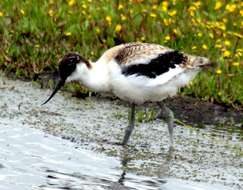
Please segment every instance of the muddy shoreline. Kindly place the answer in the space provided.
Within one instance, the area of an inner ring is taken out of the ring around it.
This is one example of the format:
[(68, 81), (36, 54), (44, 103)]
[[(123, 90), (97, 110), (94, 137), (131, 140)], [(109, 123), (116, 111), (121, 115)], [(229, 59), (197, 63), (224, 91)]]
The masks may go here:
[[(201, 100), (193, 97), (185, 96), (178, 95), (178, 96), (166, 99), (164, 102), (174, 111), (175, 117), (186, 124), (193, 125), (199, 125), (199, 126), (207, 124), (218, 125), (223, 125), (225, 124), (233, 126), (236, 125), (242, 129), (243, 129), (243, 107), (241, 106), (236, 109), (227, 105), (220, 104)], [(53, 73), (47, 73), (36, 75), (32, 80), (36, 82), (34, 83), (41, 88), (45, 88), (50, 85), (49, 81), (51, 77), (54, 81), (57, 76), (57, 72)], [(121, 101), (115, 97), (107, 96), (105, 95), (92, 93), (91, 95), (95, 97), (106, 99), (113, 101), (120, 101), (120, 103), (127, 107), (127, 103)], [(71, 93), (71, 96), (77, 98), (84, 99), (90, 95), (89, 93), (83, 93), (73, 91), (69, 89), (67, 92)], [(156, 105), (152, 104), (142, 105), (148, 107), (157, 107)], [(31, 79), (18, 79), (27, 82), (31, 82)], [(11, 81), (11, 74), (9, 78)]]
[[(237, 124), (243, 129), (243, 107), (234, 108), (226, 105), (204, 101), (193, 97), (186, 96), (182, 96), (178, 95), (178, 96), (166, 99), (164, 102), (174, 111), (176, 118), (182, 121), (186, 124), (202, 125), (207, 124), (217, 125), (224, 124), (234, 125)], [(37, 75), (34, 79), (40, 86), (45, 88), (48, 84), (49, 79), (51, 78), (54, 80), (57, 76), (57, 72), (53, 73), (48, 73)], [(73, 97), (75, 97), (83, 99), (87, 97), (88, 93), (85, 94), (69, 91)], [(103, 98), (107, 98), (113, 101), (116, 100), (121, 101), (115, 97), (109, 97), (98, 94), (92, 93), (92, 95)], [(156, 105), (152, 104), (148, 104), (143, 106), (157, 107)], [(121, 104), (126, 105), (126, 102), (120, 102)]]
[[(175, 130), (175, 143), (173, 152), (169, 150), (169, 139), (166, 124), (160, 120), (155, 120), (147, 122), (137, 123), (128, 148), (125, 153), (120, 146), (115, 145), (116, 142), (120, 142), (123, 136), (127, 123), (127, 107), (117, 99), (112, 101), (108, 98), (89, 97), (84, 99), (76, 98), (72, 98), (70, 93), (62, 92), (57, 94), (57, 96), (45, 106), (40, 106), (41, 104), (51, 92), (51, 90), (45, 89), (40, 89), (36, 83), (10, 80), (0, 75), (0, 107), (1, 111), (0, 116), (0, 120), (10, 120), (19, 123), (24, 127), (36, 128), (43, 131), (48, 134), (56, 135), (76, 143), (80, 147), (97, 152), (101, 152), (107, 155), (117, 157), (122, 161), (125, 156), (126, 164), (124, 167), (127, 172), (135, 173), (139, 175), (163, 177), (170, 177), (198, 182), (203, 182), (211, 184), (220, 184), (240, 190), (243, 185), (243, 167), (242, 163), (243, 149), (242, 132), (240, 124), (236, 125), (239, 131), (227, 131), (215, 129), (212, 124), (208, 126), (204, 129), (178, 125)], [(183, 113), (178, 110), (174, 110), (177, 116), (182, 118), (188, 114), (188, 112)], [(236, 111), (229, 117), (234, 117), (236, 122), (241, 118)], [(169, 103), (172, 109), (178, 104), (183, 105), (180, 101), (175, 102)], [(197, 109), (200, 110), (206, 105), (194, 102)], [(191, 113), (196, 112), (192, 106), (186, 108), (192, 110)], [(225, 122), (225, 128), (232, 127)], [(179, 108), (183, 111), (185, 108), (182, 106)], [(188, 105), (187, 100), (184, 106)], [(224, 114), (220, 112), (219, 116)]]

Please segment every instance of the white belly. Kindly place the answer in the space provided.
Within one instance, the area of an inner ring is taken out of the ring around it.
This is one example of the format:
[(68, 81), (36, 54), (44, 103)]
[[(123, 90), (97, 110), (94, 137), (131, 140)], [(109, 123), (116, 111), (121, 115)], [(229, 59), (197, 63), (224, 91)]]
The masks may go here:
[(179, 88), (186, 85), (194, 78), (198, 71), (199, 70), (187, 70), (174, 76), (165, 82), (164, 81), (160, 83), (159, 76), (155, 78), (149, 78), (142, 76), (130, 75), (132, 76), (125, 76), (121, 74), (119, 75), (115, 75), (111, 78), (110, 82), (111, 89), (114, 95), (115, 95), (121, 99), (138, 104), (141, 104), (145, 102), (156, 101), (161, 101), (168, 97), (173, 96), (177, 94)]

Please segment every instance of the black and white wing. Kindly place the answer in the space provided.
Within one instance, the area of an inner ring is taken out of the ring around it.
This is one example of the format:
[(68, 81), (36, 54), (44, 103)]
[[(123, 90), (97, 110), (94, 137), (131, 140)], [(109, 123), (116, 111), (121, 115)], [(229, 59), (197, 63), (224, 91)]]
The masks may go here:
[(126, 76), (130, 75), (145, 76), (149, 78), (155, 78), (160, 75), (167, 72), (171, 69), (173, 69), (179, 66), (183, 67), (187, 62), (187, 58), (184, 54), (174, 50), (156, 44), (136, 43), (132, 43), (130, 44), (125, 44), (123, 48), (119, 50), (117, 54), (114, 58), (121, 67), (122, 69), (122, 74), (126, 75)]
[(116, 46), (108, 50), (102, 55), (101, 60), (103, 59), (104, 62), (109, 63), (110, 61), (114, 61), (118, 64), (121, 69), (121, 73), (125, 76), (141, 76), (145, 77), (149, 79), (155, 79), (153, 83), (157, 84), (161, 84), (166, 82), (170, 80), (184, 72), (193, 69), (197, 69), (201, 66), (209, 63), (209, 60), (203, 57), (194, 56), (183, 53), (157, 44), (143, 43), (136, 42), (132, 43), (123, 44)]

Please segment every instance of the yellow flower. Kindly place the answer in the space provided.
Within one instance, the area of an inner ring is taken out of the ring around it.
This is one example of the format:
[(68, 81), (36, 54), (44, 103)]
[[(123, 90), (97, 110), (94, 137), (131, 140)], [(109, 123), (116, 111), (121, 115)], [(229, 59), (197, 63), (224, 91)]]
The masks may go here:
[(193, 46), (192, 49), (193, 50), (197, 49), (197, 47), (195, 46)]
[(0, 17), (4, 17), (2, 16), (4, 15), (2, 11), (0, 11)]
[(169, 35), (165, 36), (165, 41), (169, 41), (171, 39)]
[(223, 52), (223, 56), (225, 57), (229, 57), (231, 55), (230, 51), (226, 50)]
[(214, 35), (211, 31), (209, 34), (209, 37), (213, 39), (214, 37)]
[(220, 75), (221, 73), (222, 75), (222, 71), (219, 67), (217, 70), (216, 68), (216, 74)]
[(116, 33), (117, 32), (120, 32), (122, 28), (121, 24), (117, 24), (115, 28)]
[(242, 57), (243, 53), (243, 49), (236, 49), (236, 54), (235, 55), (237, 58)]
[(243, 9), (240, 10), (240, 15), (243, 16)]
[(220, 44), (216, 44), (215, 47), (220, 49), (221, 47), (222, 49), (222, 45)]
[(124, 8), (125, 7), (121, 4), (118, 5), (118, 10), (120, 10)]
[(226, 26), (224, 22), (213, 22), (210, 24), (214, 27), (224, 31), (226, 30)]
[(231, 46), (231, 42), (228, 40), (227, 40), (224, 42), (225, 46), (230, 47)]
[(188, 9), (188, 11), (196, 11), (197, 9), (195, 6), (191, 5)]
[(106, 18), (105, 18), (107, 22), (111, 22), (112, 20), (111, 16), (106, 16)]
[(150, 15), (152, 18), (156, 18), (158, 16), (154, 13), (150, 13)]
[(238, 52), (234, 55), (238, 58), (242, 57), (243, 54), (240, 52)]
[(228, 19), (226, 18), (224, 18), (222, 19), (224, 23), (227, 23), (228, 21)]
[(134, 13), (134, 12), (131, 8), (129, 11), (131, 15)]
[(201, 6), (201, 2), (199, 1), (197, 1), (192, 4), (197, 8), (199, 8)]
[(198, 32), (197, 36), (200, 37), (204, 36), (203, 35), (202, 32)]
[(222, 2), (221, 1), (217, 1), (215, 5), (214, 10), (219, 10), (222, 6)]
[(166, 19), (163, 19), (163, 21), (165, 25), (165, 26), (169, 26), (172, 22), (172, 21), (169, 17), (169, 19), (164, 18)]
[(208, 48), (206, 44), (203, 44), (202, 47), (204, 50), (207, 50)]
[(176, 15), (177, 11), (176, 10), (172, 10), (168, 12), (168, 15), (172, 17)]
[(197, 26), (198, 25), (196, 20), (193, 18), (191, 20), (192, 24)]
[(87, 14), (85, 10), (83, 10), (80, 12), (84, 15), (88, 15)]
[(82, 4), (82, 8), (87, 9), (87, 5), (86, 4)]
[(73, 34), (70, 32), (64, 32), (64, 35), (67, 36), (71, 36)]
[(153, 10), (157, 10), (158, 6), (157, 5), (153, 5), (152, 8)]
[(101, 30), (100, 32), (100, 28), (96, 27), (96, 29), (95, 30), (97, 34), (100, 34)]
[(54, 16), (54, 12), (51, 8), (48, 12), (49, 16), (52, 17)]
[(237, 67), (241, 64), (238, 62), (233, 62), (232, 65), (236, 67)]
[(237, 4), (227, 4), (225, 9), (229, 12), (234, 12), (237, 6), (235, 5)]
[(21, 8), (20, 13), (23, 15), (25, 15), (25, 11), (22, 9)]
[(173, 33), (177, 35), (181, 35), (181, 34), (180, 30), (176, 29), (173, 29)]
[(220, 25), (219, 28), (220, 29), (224, 31), (226, 30), (226, 26), (223, 24), (224, 25)]
[(109, 25), (111, 25), (112, 18), (110, 17), (112, 16), (106, 16), (105, 20), (106, 20)]
[(162, 4), (162, 10), (163, 12), (167, 12), (168, 8), (168, 1), (163, 1)]
[(174, 34), (178, 34), (179, 33), (177, 29), (173, 29)]
[(192, 15), (192, 17), (195, 16), (195, 12), (197, 8), (194, 6), (190, 6), (188, 9), (188, 11), (191, 17)]
[(121, 20), (124, 21), (128, 18), (124, 15), (122, 14), (121, 14)]
[(76, 0), (67, 0), (69, 6), (73, 6), (76, 2)]

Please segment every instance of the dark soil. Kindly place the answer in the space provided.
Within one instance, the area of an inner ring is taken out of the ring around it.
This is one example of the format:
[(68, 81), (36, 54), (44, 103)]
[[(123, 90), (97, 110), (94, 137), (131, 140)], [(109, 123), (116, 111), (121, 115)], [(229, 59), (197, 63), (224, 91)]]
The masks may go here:
[(168, 106), (173, 110), (176, 118), (183, 121), (184, 122), (190, 124), (210, 124), (214, 125), (221, 124), (239, 124), (242, 129), (243, 129), (243, 112), (232, 108), (208, 102), (202, 101), (198, 99), (192, 97), (184, 96), (179, 96), (177, 97), (168, 99), (165, 101)]

